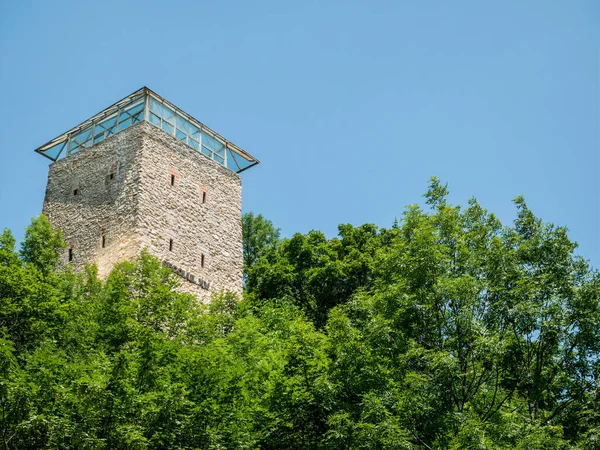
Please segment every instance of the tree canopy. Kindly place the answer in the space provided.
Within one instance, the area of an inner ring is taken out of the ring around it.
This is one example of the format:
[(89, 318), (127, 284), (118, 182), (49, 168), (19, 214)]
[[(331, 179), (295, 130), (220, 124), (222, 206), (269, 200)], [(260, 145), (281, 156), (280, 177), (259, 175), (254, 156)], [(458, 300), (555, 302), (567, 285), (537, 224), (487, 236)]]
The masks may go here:
[(57, 263), (63, 240), (42, 215), (32, 221), (19, 251), (9, 230), (0, 235), (0, 432), (4, 449), (28, 448), (153, 449), (171, 448), (358, 449), (600, 449), (600, 274), (574, 253), (576, 248), (564, 228), (545, 223), (534, 215), (521, 197), (515, 199), (516, 220), (507, 227), (473, 199), (464, 207), (448, 204), (448, 189), (434, 177), (425, 196), (425, 206), (408, 206), (399, 222), (387, 230), (371, 225), (340, 225), (338, 236), (329, 240), (318, 230), (282, 239), (273, 224), (261, 216), (244, 215), (245, 298), (222, 292), (205, 305), (176, 290), (179, 278), (144, 251), (137, 260), (118, 264), (106, 280), (98, 280), (94, 266), (79, 274)]

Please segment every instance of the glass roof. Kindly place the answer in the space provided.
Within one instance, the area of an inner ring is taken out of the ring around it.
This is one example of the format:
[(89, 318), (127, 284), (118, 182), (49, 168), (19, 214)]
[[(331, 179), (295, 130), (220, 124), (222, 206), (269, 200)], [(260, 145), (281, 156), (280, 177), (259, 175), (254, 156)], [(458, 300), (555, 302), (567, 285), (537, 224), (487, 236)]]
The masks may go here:
[(35, 150), (53, 161), (69, 156), (92, 146), (138, 122), (146, 121), (156, 126), (205, 156), (238, 173), (260, 163), (257, 159), (225, 139), (148, 88), (144, 87), (109, 107), (82, 123)]

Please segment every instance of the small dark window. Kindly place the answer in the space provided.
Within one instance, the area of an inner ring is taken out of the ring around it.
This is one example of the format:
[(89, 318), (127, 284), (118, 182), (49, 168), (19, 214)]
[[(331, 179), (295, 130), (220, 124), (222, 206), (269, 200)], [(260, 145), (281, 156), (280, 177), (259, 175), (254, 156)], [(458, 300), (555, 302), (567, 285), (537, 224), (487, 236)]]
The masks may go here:
[(175, 184), (175, 175), (173, 174), (171, 174), (170, 182), (171, 186), (174, 186)]
[(73, 259), (73, 249), (71, 248), (69, 248), (68, 259), (68, 260), (70, 263)]
[(113, 180), (115, 175), (116, 174), (112, 173), (109, 175), (109, 179), (112, 180)]
[(172, 251), (173, 249), (173, 239), (170, 239), (169, 242), (169, 251)]
[(204, 254), (201, 254), (201, 267), (204, 268), (205, 261), (205, 257)]
[(206, 203), (206, 192), (202, 192), (202, 202), (203, 204)]
[(102, 237), (101, 244), (102, 248), (105, 248), (106, 240), (104, 234)]
[(76, 196), (79, 194), (79, 189), (74, 189), (73, 191), (73, 195)]

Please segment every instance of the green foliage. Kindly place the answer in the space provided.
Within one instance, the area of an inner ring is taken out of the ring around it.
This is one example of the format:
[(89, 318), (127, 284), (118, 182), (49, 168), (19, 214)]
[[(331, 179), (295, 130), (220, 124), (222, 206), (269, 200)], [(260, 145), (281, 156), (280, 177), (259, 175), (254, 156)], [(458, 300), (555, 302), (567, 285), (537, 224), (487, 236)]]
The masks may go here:
[(59, 252), (67, 246), (63, 241), (61, 230), (54, 230), (48, 219), (44, 215), (40, 215), (38, 218), (34, 218), (31, 224), (26, 231), (25, 237), (22, 243), (20, 255), (24, 262), (32, 264), (37, 268), (45, 275), (51, 272), (57, 264)]
[(243, 250), (244, 268), (249, 268), (263, 255), (278, 244), (280, 236), (280, 230), (274, 227), (271, 221), (267, 220), (260, 214), (256, 216), (251, 212), (242, 215)]
[(339, 225), (339, 237), (328, 241), (321, 232), (311, 231), (306, 235), (296, 234), (290, 239), (283, 240), (281, 244), (267, 252), (251, 266), (246, 269), (248, 276), (246, 285), (248, 296), (252, 301), (259, 304), (276, 299), (286, 299), (302, 309), (308, 317), (320, 328), (326, 324), (328, 311), (335, 306), (349, 300), (353, 293), (371, 288), (373, 282), (374, 256), (377, 249), (382, 246), (382, 238), (373, 224), (354, 228), (350, 225)]
[(42, 216), (28, 228), (20, 253), (9, 230), (0, 235), (0, 438), (5, 449), (27, 448), (156, 449), (164, 448), (373, 449), (600, 449), (600, 274), (573, 253), (575, 249), (564, 228), (546, 224), (533, 215), (522, 198), (515, 199), (518, 214), (513, 226), (507, 228), (473, 199), (464, 209), (447, 202), (448, 188), (433, 178), (425, 198), (429, 211), (411, 205), (389, 231), (371, 225), (339, 227), (339, 236), (330, 240), (317, 231), (281, 240), (270, 222), (259, 216), (244, 216), (246, 288), (244, 301), (229, 293), (215, 295), (210, 303), (202, 304), (175, 289), (180, 279), (145, 252), (135, 261), (118, 264), (106, 280), (98, 280), (93, 266), (78, 274), (59, 264), (60, 236)]

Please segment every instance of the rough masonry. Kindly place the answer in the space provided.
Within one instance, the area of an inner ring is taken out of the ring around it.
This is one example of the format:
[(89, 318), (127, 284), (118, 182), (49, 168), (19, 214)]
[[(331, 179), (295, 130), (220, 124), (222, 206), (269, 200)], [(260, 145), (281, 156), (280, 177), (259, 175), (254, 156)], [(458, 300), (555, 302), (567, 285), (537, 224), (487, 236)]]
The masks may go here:
[(194, 294), (202, 301), (208, 300), (213, 292), (224, 290), (241, 294), (243, 266), (241, 212), (241, 179), (239, 175), (206, 157), (150, 123), (142, 121), (86, 149), (55, 162), (50, 167), (43, 211), (55, 226), (62, 229), (69, 247), (63, 255), (63, 262), (81, 270), (85, 264), (97, 263), (100, 278), (106, 276), (117, 262), (134, 259), (145, 248), (177, 273), (182, 281), (181, 290)]

